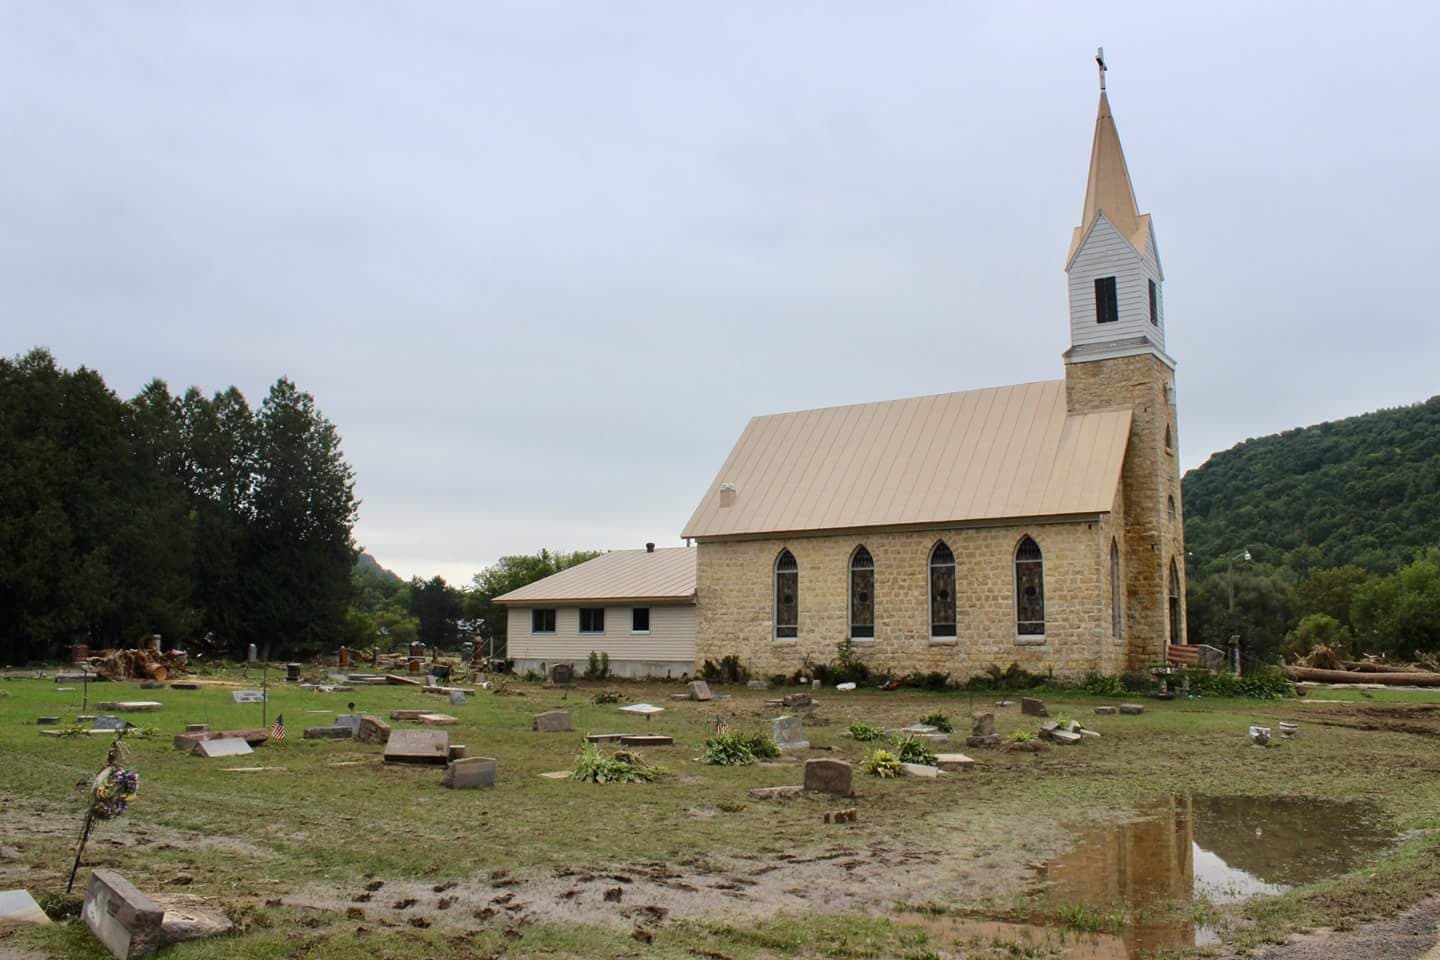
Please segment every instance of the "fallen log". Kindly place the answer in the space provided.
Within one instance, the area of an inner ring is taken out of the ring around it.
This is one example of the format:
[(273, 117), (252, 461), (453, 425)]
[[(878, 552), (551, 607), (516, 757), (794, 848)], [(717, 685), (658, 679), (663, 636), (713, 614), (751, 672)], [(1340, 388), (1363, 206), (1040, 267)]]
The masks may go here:
[(1285, 668), (1287, 674), (1292, 680), (1344, 684), (1348, 683), (1430, 687), (1440, 687), (1440, 673), (1412, 672), (1372, 673), (1343, 670), (1330, 670), (1306, 667), (1291, 666)]
[(1345, 670), (1358, 672), (1373, 673), (1413, 673), (1426, 672), (1420, 668), (1408, 665), (1398, 664), (1377, 663), (1372, 661), (1341, 661), (1341, 665)]

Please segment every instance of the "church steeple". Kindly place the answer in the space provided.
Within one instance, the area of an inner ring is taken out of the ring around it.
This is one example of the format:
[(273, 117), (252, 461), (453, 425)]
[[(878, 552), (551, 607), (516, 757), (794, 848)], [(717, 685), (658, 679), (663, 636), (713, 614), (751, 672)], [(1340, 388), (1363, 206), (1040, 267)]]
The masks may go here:
[(1100, 71), (1100, 95), (1081, 219), (1072, 236), (1066, 266), (1070, 282), (1071, 347), (1065, 358), (1073, 362), (1151, 352), (1172, 368), (1174, 364), (1165, 352), (1162, 286), (1163, 276), (1150, 215), (1140, 213), (1105, 85), (1105, 66), (1102, 50), (1096, 58)]

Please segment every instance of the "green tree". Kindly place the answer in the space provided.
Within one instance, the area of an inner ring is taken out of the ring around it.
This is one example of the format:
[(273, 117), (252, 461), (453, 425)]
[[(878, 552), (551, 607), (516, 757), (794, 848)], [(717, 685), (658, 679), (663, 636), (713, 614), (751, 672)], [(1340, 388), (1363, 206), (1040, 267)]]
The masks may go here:
[(443, 578), (438, 575), (427, 581), (415, 576), (410, 583), (410, 612), (418, 623), (419, 640), (429, 648), (453, 649), (458, 641), (458, 625), (463, 613), (460, 591), (449, 586)]
[(241, 581), (243, 592), (253, 612), (252, 628), (254, 637), (277, 641), (284, 650), (300, 651), (331, 649), (343, 641), (355, 553), (351, 533), (357, 512), (352, 468), (343, 460), (338, 431), (319, 411), (313, 398), (282, 377), (271, 389), (257, 416), (256, 472), (250, 530)]
[(1370, 574), (1355, 564), (1315, 570), (1297, 584), (1295, 594), (1295, 612), (1302, 617), (1312, 614), (1324, 614), (1343, 625), (1350, 625), (1350, 612), (1356, 593), (1370, 578)]
[(1433, 652), (1440, 649), (1440, 549), (1432, 548), (1423, 552), (1412, 562), (1390, 576), (1369, 581), (1357, 591), (1351, 614), (1359, 647), (1367, 652), (1386, 654), (1408, 659), (1421, 651)]
[(1295, 629), (1287, 636), (1284, 647), (1284, 653), (1289, 660), (1303, 656), (1318, 646), (1326, 646), (1341, 658), (1348, 657), (1352, 651), (1353, 639), (1350, 629), (1333, 616), (1325, 613), (1311, 613), (1301, 618)]

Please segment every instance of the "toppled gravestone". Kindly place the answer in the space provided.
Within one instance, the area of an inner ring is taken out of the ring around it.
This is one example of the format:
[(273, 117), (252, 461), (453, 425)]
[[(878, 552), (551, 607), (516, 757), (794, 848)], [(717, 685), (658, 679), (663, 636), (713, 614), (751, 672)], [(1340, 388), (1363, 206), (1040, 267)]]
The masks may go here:
[(226, 934), (233, 930), (234, 925), (224, 913), (210, 907), (204, 898), (192, 895), (171, 895), (152, 898), (163, 909), (162, 938), (165, 945)]
[(97, 868), (92, 874), (85, 894), (82, 916), (88, 928), (118, 960), (129, 960), (150, 955), (163, 944), (163, 908), (116, 872)]
[(706, 681), (702, 680), (696, 680), (690, 682), (688, 686), (689, 694), (689, 699), (702, 702), (713, 700), (713, 695)]
[(48, 925), (51, 921), (27, 890), (0, 890), (0, 929), (21, 925)]
[(393, 730), (386, 744), (383, 757), (385, 763), (444, 764), (449, 761), (449, 735), (445, 731), (419, 730)]
[(328, 726), (305, 728), (303, 732), (303, 739), (351, 739), (355, 733), (355, 729), (348, 725), (333, 725)]
[(1119, 713), (1122, 715), (1141, 715), (1144, 711), (1144, 706), (1136, 704), (1119, 704)]
[(443, 786), (454, 789), (471, 789), (495, 786), (497, 771), (497, 761), (493, 758), (475, 757), (453, 760), (448, 763), (442, 781)]
[(780, 750), (785, 753), (802, 751), (808, 749), (810, 745), (804, 738), (803, 724), (801, 718), (792, 716), (783, 716), (772, 720), (772, 736)]
[(387, 743), (391, 735), (391, 729), (389, 725), (379, 718), (372, 715), (361, 715), (355, 738), (360, 742), (382, 744)]
[(1044, 701), (1039, 699), (1026, 697), (1021, 699), (1021, 709), (1023, 715), (1039, 717), (1048, 717), (1049, 715)]
[(233, 738), (217, 738), (195, 742), (193, 749), (194, 755), (206, 758), (213, 758), (252, 754), (253, 750), (244, 739)]
[(822, 758), (805, 761), (803, 789), (838, 796), (847, 797), (853, 794), (852, 784), (853, 772), (851, 764), (844, 761)]
[(1097, 715), (1115, 715), (1119, 712), (1117, 706), (1108, 706), (1102, 705), (1094, 708), (1094, 713)]
[(573, 730), (570, 716), (567, 710), (556, 710), (535, 715), (532, 722), (532, 730), (540, 732), (567, 732)]

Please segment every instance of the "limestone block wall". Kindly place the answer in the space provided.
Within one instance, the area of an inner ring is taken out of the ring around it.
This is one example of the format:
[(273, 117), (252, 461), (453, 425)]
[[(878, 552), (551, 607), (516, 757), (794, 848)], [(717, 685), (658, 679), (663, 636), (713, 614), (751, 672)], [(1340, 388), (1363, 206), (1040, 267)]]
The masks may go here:
[[(834, 661), (837, 646), (849, 633), (849, 561), (856, 547), (863, 544), (873, 556), (875, 568), (875, 638), (854, 641), (859, 656), (874, 670), (898, 673), (939, 671), (961, 680), (994, 665), (1003, 668), (1015, 661), (1027, 669), (1074, 677), (1093, 670), (1114, 673), (1126, 663), (1125, 642), (1112, 637), (1109, 601), (1109, 544), (1116, 526), (1104, 515), (1089, 519), (1001, 526), (833, 534), (736, 541), (702, 541), (697, 548), (697, 664), (735, 654), (757, 676), (793, 672), (804, 664)], [(1016, 636), (1013, 552), (1026, 534), (1040, 544), (1045, 564), (1046, 633), (1043, 642)], [(935, 543), (943, 538), (956, 559), (957, 637), (931, 639), (929, 623), (929, 558)], [(799, 636), (791, 640), (773, 637), (773, 568), (781, 549), (790, 549), (798, 563)]]
[[(1132, 409), (1132, 428), (1122, 474), (1123, 520), (1125, 539), (1128, 667), (1137, 670), (1163, 659), (1170, 626), (1169, 575), (1172, 562), (1177, 572), (1180, 602), (1176, 628), (1179, 643), (1187, 643), (1185, 620), (1185, 557), (1178, 454), (1178, 434), (1173, 371), (1152, 354), (1066, 363), (1067, 409), (1077, 413), (1126, 406)], [(1172, 519), (1168, 505), (1172, 498), (1176, 508)]]

